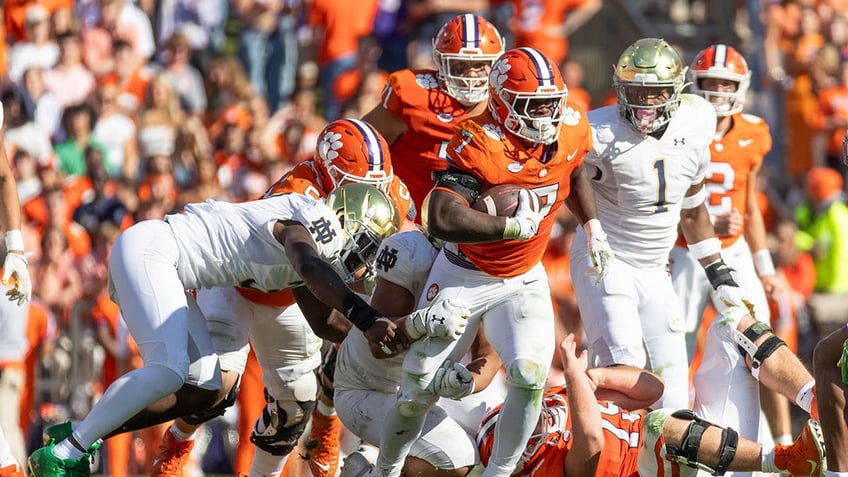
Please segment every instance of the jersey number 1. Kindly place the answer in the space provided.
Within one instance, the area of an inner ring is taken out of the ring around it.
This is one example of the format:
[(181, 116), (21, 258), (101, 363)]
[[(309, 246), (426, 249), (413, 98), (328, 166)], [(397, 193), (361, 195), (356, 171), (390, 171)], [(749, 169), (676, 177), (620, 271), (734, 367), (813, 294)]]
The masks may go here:
[(658, 186), (657, 201), (655, 204), (655, 209), (654, 213), (661, 213), (669, 211), (666, 205), (666, 179), (665, 174), (664, 159), (659, 159), (654, 163), (654, 167), (657, 171), (658, 181)]

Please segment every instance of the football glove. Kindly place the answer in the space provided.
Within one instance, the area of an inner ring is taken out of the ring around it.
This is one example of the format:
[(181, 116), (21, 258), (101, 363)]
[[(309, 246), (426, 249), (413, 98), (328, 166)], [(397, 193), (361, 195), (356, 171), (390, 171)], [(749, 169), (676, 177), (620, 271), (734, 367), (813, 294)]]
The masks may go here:
[(434, 391), (438, 396), (454, 399), (460, 399), (474, 393), (474, 383), (472, 375), (466, 367), (460, 363), (446, 360), (436, 372), (433, 381)]
[(471, 312), (467, 307), (460, 305), (449, 299), (436, 301), (427, 308), (422, 310), (417, 310), (408, 316), (406, 322), (407, 333), (409, 337), (416, 340), (425, 336), (442, 339), (457, 340), (464, 332)]
[(587, 241), (588, 251), (592, 267), (592, 271), (596, 276), (595, 285), (599, 284), (607, 274), (609, 270), (609, 266), (614, 257), (614, 253), (608, 244), (606, 233), (604, 232), (598, 219), (591, 219), (583, 226), (587, 236)]
[(534, 193), (529, 190), (524, 189), (519, 192), (517, 206), (513, 216), (507, 218), (503, 236), (504, 239), (508, 239), (527, 240), (534, 236), (538, 233), (539, 225), (544, 215), (538, 211), (533, 210), (533, 201), (529, 194)]

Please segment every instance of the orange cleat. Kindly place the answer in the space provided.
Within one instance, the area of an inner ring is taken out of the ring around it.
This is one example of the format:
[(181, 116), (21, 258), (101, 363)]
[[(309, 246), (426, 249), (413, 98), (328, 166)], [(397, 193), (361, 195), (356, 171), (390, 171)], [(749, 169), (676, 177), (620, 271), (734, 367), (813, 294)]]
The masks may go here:
[(0, 468), (0, 477), (25, 477), (25, 474), (22, 468), (15, 463), (14, 463), (7, 466)]
[(153, 463), (153, 468), (151, 472), (151, 477), (183, 477), (183, 470), (189, 459), (190, 453), (194, 445), (194, 440), (191, 439), (177, 443), (169, 429), (167, 430), (159, 446), (158, 451)]
[(818, 422), (813, 420), (808, 420), (800, 436), (790, 445), (776, 445), (774, 451), (774, 463), (779, 470), (788, 472), (795, 476), (817, 476), (824, 475), (826, 464), (824, 444), (823, 437)]
[(813, 397), (811, 404), (810, 417), (815, 420), (820, 422), (818, 407), (817, 403), (816, 386), (814, 385), (812, 389)]
[(313, 414), (311, 430), (305, 445), (306, 453), (303, 457), (308, 461), (308, 465), (314, 477), (334, 477), (338, 470), (340, 454), (340, 441), (342, 425), (338, 415), (325, 416), (316, 410)]

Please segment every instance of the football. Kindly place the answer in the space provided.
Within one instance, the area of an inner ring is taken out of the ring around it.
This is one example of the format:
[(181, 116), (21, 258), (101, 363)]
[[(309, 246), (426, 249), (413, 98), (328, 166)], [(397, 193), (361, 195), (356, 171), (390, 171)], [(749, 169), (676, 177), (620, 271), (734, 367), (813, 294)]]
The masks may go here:
[[(486, 213), (490, 215), (508, 217), (512, 216), (515, 212), (517, 205), (519, 193), (524, 187), (514, 184), (500, 184), (492, 187), (481, 193), (472, 206), (473, 209)], [(540, 205), (538, 196), (530, 190), (533, 209), (537, 211), (540, 209)]]

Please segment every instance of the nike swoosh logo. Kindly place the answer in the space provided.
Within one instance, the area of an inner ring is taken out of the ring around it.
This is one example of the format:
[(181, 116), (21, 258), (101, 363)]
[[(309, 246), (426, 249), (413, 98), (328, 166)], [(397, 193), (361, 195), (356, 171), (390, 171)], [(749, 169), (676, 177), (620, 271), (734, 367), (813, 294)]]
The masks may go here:
[(525, 285), (525, 286), (536, 282), (539, 280), (537, 279), (533, 279), (535, 280), (525, 280), (523, 281), (523, 285)]
[(817, 475), (816, 471), (818, 466), (818, 464), (815, 460), (809, 459), (805, 460), (811, 465), (811, 468), (810, 475)]
[(327, 464), (323, 464), (318, 462), (313, 459), (309, 460), (317, 467), (324, 472), (329, 472), (330, 468), (330, 466), (327, 462)]
[(739, 140), (738, 143), (740, 147), (746, 147), (752, 143), (753, 143), (753, 139), (750, 139), (746, 140)]
[(576, 155), (579, 151), (579, 149), (575, 149), (574, 151), (567, 155), (566, 159), (568, 160), (566, 161), (571, 161)]

